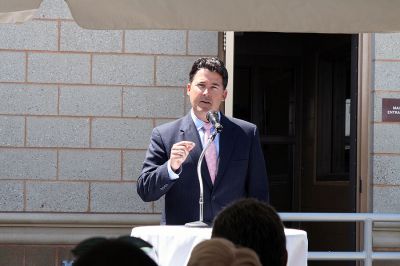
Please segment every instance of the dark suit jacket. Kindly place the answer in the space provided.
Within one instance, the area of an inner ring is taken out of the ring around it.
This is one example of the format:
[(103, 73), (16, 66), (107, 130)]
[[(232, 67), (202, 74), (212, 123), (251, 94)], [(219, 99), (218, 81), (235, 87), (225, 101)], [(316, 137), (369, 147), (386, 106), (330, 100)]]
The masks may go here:
[[(137, 185), (137, 192), (144, 201), (154, 201), (165, 195), (165, 205), (162, 223), (180, 225), (190, 222), (199, 220), (199, 183), (196, 170), (197, 162), (202, 150), (200, 138), (190, 113), (184, 117), (175, 121), (154, 128), (152, 133), (151, 140)], [(258, 131), (255, 125), (245, 121), (233, 118), (228, 118), (221, 114), (221, 122), (224, 130), (220, 133), (219, 150), (219, 160), (218, 169), (214, 185), (211, 181), (205, 159), (202, 164), (202, 173), (204, 188), (204, 221), (210, 224), (219, 211), (228, 204), (240, 198), (251, 197), (264, 201), (268, 201), (268, 183), (264, 159), (260, 144)], [(176, 143), (183, 140), (193, 141), (196, 145), (182, 165), (182, 171), (177, 180), (170, 180), (167, 168), (167, 162), (170, 156), (171, 147)]]

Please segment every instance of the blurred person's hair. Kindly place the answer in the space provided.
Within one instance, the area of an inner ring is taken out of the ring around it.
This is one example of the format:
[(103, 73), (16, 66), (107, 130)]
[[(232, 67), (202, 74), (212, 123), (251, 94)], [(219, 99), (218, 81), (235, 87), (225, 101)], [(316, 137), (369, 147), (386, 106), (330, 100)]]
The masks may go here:
[(224, 208), (216, 217), (213, 224), (212, 237), (226, 238), (239, 246), (247, 247), (255, 251), (258, 255), (262, 264), (266, 266), (286, 266), (287, 261), (286, 238), (282, 221), (274, 208), (268, 204), (254, 199), (241, 199)]
[(233, 243), (228, 240), (220, 238), (215, 238), (204, 241), (195, 246), (191, 253), (191, 255), (187, 266), (261, 266), (261, 263), (256, 253), (252, 250), (248, 248), (242, 247), (236, 247)]
[(156, 262), (141, 248), (151, 245), (141, 239), (141, 241), (136, 238), (130, 238), (127, 236), (113, 239), (101, 238), (91, 238), (83, 241), (76, 246), (71, 252), (77, 257), (73, 264), (75, 266), (153, 266), (157, 266)]
[(86, 239), (78, 243), (71, 251), (75, 258), (78, 258), (84, 254), (89, 250), (95, 246), (100, 243), (106, 242), (107, 240), (107, 238), (103, 237), (93, 237)]
[(158, 255), (156, 251), (152, 245), (146, 241), (138, 237), (128, 236), (130, 235), (124, 235), (126, 236), (121, 236), (116, 239), (123, 241), (126, 241), (136, 246), (146, 253), (149, 256), (157, 263), (158, 263)]

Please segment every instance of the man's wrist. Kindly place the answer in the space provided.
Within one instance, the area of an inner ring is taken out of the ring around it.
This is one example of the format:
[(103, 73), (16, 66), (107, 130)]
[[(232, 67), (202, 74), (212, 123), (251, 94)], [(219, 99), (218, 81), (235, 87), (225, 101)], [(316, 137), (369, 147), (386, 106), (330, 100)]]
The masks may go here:
[(171, 179), (175, 179), (179, 178), (180, 173), (181, 175), (182, 170), (182, 166), (179, 167), (176, 171), (172, 169), (170, 162), (170, 160), (168, 160), (167, 167), (169, 175), (169, 176)]
[(181, 173), (182, 171), (182, 166), (180, 166), (177, 170), (173, 170), (176, 175), (177, 173), (178, 177)]

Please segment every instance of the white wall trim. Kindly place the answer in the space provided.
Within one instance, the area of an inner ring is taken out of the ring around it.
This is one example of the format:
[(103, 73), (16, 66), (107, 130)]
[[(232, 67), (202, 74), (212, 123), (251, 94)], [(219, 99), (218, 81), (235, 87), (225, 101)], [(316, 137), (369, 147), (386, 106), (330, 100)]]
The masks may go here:
[(232, 31), (227, 31), (229, 32), (225, 32), (225, 43), (226, 47), (225, 54), (225, 64), (229, 74), (228, 89), (227, 87), (228, 91), (227, 97), (225, 101), (225, 115), (232, 117), (233, 115), (233, 96), (234, 90), (233, 92), (234, 85), (233, 87), (234, 79), (234, 32)]
[(147, 225), (158, 225), (160, 222), (160, 214), (75, 214), (35, 213), (1, 213), (0, 218), (0, 244), (75, 244), (87, 238), (95, 236), (114, 237), (122, 235), (130, 235), (132, 227)]
[[(369, 33), (359, 34), (359, 49), (358, 72), (358, 80), (359, 84), (358, 97), (358, 127), (357, 131), (358, 145), (357, 162), (358, 168), (357, 173), (358, 171), (358, 190), (360, 187), (362, 192), (357, 197), (358, 204), (357, 208), (359, 212), (370, 212), (373, 210), (372, 201), (372, 184), (371, 159), (372, 161), (371, 152), (372, 139), (371, 128), (371, 118), (373, 103), (371, 100), (371, 92), (372, 80), (371, 76), (372, 72), (371, 67), (372, 60), (371, 55), (371, 34)], [(363, 184), (359, 184), (361, 180)]]
[(400, 245), (400, 223), (398, 222), (375, 222), (374, 224), (373, 235), (373, 243), (375, 248), (381, 248), (385, 249), (389, 248), (395, 248), (399, 249)]

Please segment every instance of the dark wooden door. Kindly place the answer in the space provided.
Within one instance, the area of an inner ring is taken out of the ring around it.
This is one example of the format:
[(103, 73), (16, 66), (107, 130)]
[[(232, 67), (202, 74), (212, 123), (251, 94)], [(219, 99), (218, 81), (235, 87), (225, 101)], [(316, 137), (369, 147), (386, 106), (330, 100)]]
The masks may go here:
[[(309, 99), (304, 105), (305, 115), (302, 122), (303, 130), (302, 142), (305, 144), (302, 150), (301, 185), (300, 189), (301, 199), (301, 212), (356, 212), (355, 160), (356, 148), (356, 118), (355, 114), (357, 101), (356, 64), (357, 59), (355, 55), (356, 45), (355, 36), (328, 36), (322, 39), (312, 39), (308, 46), (306, 52), (309, 63), (305, 65), (305, 81), (303, 91), (303, 96)], [(355, 223), (303, 223), (302, 227), (312, 236), (318, 235), (317, 239), (312, 239), (309, 246), (311, 250), (330, 250), (334, 251), (355, 250), (356, 240)], [(354, 262), (325, 262), (324, 265), (354, 265)], [(321, 263), (312, 263), (309, 265), (318, 265)]]
[[(266, 33), (236, 33), (235, 38), (234, 77), (234, 116), (253, 122), (259, 127), (270, 183), (271, 204), (280, 212), (355, 212), (356, 193), (355, 182), (355, 132), (356, 119), (354, 110), (356, 105), (356, 65), (354, 37), (349, 35), (295, 34)], [(355, 224), (315, 223), (292, 223), (287, 226), (299, 227), (306, 230), (309, 236), (309, 250), (319, 251), (328, 250), (355, 250)], [(354, 265), (347, 262), (314, 262), (309, 265)]]
[(266, 63), (263, 56), (252, 56), (246, 55), (241, 61), (241, 65), (235, 68), (235, 86), (242, 88), (237, 92), (235, 88), (235, 99), (242, 99), (234, 105), (234, 115), (257, 124), (260, 132), (261, 141), (266, 160), (270, 185), (270, 196), (275, 207), (281, 211), (291, 211), (296, 203), (295, 199), (294, 184), (295, 167), (296, 147), (297, 141), (295, 131), (296, 121), (296, 96), (297, 88), (296, 84), (300, 70), (298, 65), (292, 58), (274, 57), (270, 57)]

